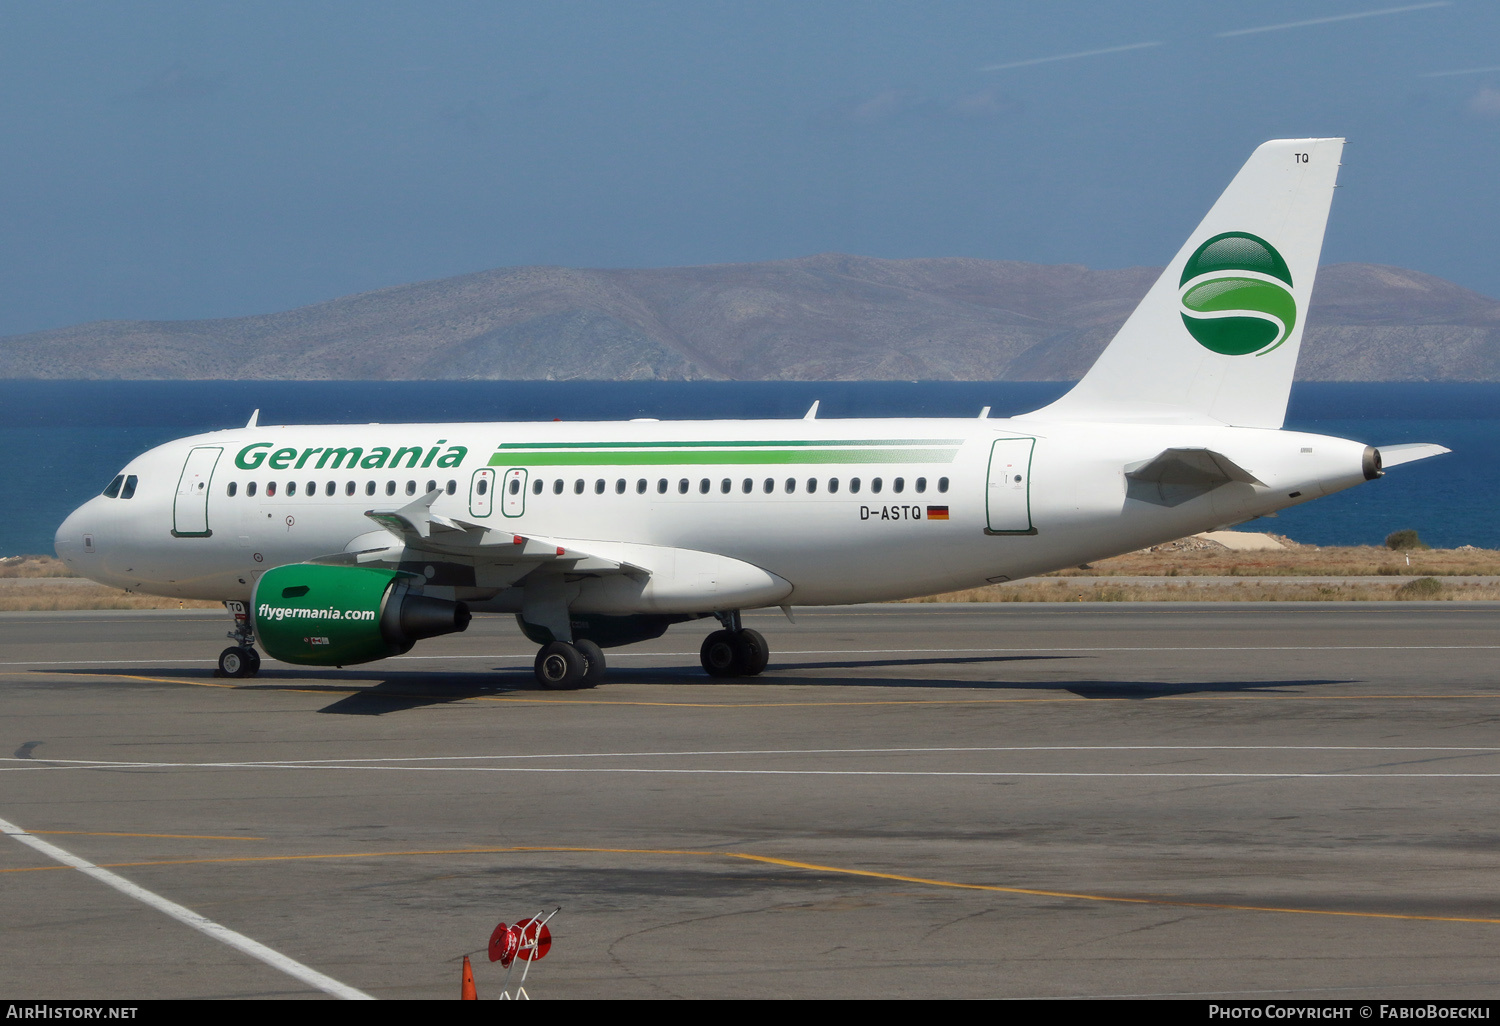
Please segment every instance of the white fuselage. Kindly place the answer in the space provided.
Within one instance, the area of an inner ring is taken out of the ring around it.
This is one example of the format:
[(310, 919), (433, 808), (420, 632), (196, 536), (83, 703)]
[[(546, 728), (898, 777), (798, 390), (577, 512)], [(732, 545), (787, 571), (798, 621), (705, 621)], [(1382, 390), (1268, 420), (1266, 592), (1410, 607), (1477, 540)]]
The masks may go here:
[[(133, 460), (121, 473), (136, 479), (131, 498), (96, 496), (73, 513), (56, 533), (58, 557), (87, 578), (131, 590), (191, 599), (247, 599), (259, 574), (273, 567), (400, 542), (364, 514), (398, 509), (436, 488), (432, 513), (507, 534), (551, 538), (646, 568), (660, 588), (649, 612), (703, 613), (727, 606), (698, 555), (711, 554), (762, 569), (791, 587), (781, 594), (747, 591), (744, 605), (849, 603), (908, 597), (1022, 578), (1261, 516), (1362, 482), (1363, 443), (1285, 431), (1197, 424), (1112, 424), (1025, 419), (978, 419), (414, 424), (254, 427), (197, 435), (156, 447)], [(1249, 471), (1257, 483), (1229, 483), (1173, 506), (1142, 501), (1128, 494), (1126, 471), (1173, 447), (1211, 449)], [(482, 559), (471, 581), (433, 580), (428, 592), (466, 600), (475, 609), (516, 610), (514, 576), (487, 573)], [(585, 588), (572, 604), (575, 612), (632, 613), (628, 595)]]

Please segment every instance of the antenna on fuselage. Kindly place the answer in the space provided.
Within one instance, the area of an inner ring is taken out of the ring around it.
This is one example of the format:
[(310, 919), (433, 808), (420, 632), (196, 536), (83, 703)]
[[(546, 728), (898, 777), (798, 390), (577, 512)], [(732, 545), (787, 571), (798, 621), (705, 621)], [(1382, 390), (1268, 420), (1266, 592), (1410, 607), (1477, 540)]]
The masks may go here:
[(260, 409), (258, 408), (252, 412), (246, 425), (244, 425), (248, 428), (258, 427), (258, 420)]
[(980, 412), (977, 419), (988, 419), (991, 412), (991, 406), (984, 406)]
[(803, 418), (805, 420), (816, 420), (818, 409), (820, 404), (820, 400), (815, 400)]

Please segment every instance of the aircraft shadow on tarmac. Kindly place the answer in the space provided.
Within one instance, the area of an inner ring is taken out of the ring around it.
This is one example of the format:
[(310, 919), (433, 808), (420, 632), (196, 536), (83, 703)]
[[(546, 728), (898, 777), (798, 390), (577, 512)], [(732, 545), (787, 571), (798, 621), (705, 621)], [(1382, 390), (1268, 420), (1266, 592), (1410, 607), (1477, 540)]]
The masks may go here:
[[(352, 671), (301, 672), (269, 670), (250, 680), (226, 685), (238, 690), (329, 694), (338, 698), (318, 712), (341, 715), (381, 715), (480, 698), (551, 694), (558, 700), (609, 700), (610, 683), (664, 687), (740, 687), (768, 693), (790, 687), (895, 689), (909, 692), (942, 690), (1038, 696), (1069, 694), (1084, 699), (1134, 700), (1195, 695), (1290, 695), (1307, 688), (1356, 682), (1352, 680), (1323, 678), (1267, 680), (1161, 681), (1090, 679), (1081, 678), (1039, 681), (980, 680), (930, 677), (864, 676), (860, 670), (898, 666), (1048, 661), (1071, 658), (1064, 656), (1013, 656), (803, 663), (777, 667), (756, 678), (713, 680), (696, 667), (640, 668), (611, 668), (609, 680), (600, 690), (549, 692), (538, 684), (529, 668), (512, 666), (485, 671), (385, 673), (378, 679)], [(204, 672), (179, 668), (140, 671), (156, 678), (200, 683)], [(823, 676), (796, 672), (843, 669), (849, 673)], [(108, 670), (75, 671), (84, 676), (115, 676)]]

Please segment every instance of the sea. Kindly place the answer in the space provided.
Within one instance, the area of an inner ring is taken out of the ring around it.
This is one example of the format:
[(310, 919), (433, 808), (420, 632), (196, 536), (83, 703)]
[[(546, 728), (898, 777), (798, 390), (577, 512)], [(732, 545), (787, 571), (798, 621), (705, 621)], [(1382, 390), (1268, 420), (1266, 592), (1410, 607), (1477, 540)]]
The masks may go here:
[[(1059, 397), (1071, 384), (1054, 382), (877, 382), (317, 381), (9, 381), (0, 384), (0, 555), (51, 553), (55, 529), (70, 511), (101, 490), (128, 460), (147, 448), (184, 435), (242, 425), (257, 408), (261, 424), (401, 422), (760, 418), (800, 418), (817, 399), (820, 419), (859, 417), (974, 417), (986, 405), (997, 418), (1031, 411)], [(1453, 453), (1393, 469), (1381, 479), (1257, 521), (1243, 529), (1267, 531), (1317, 545), (1379, 545), (1393, 530), (1414, 529), (1433, 547), (1500, 546), (1500, 383), (1298, 383), (1292, 391), (1286, 427), (1373, 443), (1438, 442)]]

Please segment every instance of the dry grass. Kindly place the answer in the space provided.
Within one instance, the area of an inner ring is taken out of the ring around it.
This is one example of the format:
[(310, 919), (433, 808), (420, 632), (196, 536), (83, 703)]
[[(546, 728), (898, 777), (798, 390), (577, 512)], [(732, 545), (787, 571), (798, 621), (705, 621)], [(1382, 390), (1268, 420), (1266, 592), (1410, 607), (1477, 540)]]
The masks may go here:
[(1444, 582), (1434, 577), (1416, 578), (1404, 582), (1378, 579), (1334, 584), (1288, 578), (1221, 578), (1204, 581), (1142, 585), (1111, 582), (1108, 578), (1036, 578), (1012, 584), (1001, 584), (909, 600), (913, 602), (1091, 602), (1272, 601), (1500, 601), (1500, 586), (1468, 582)]
[(1067, 569), (1046, 576), (1229, 576), (1233, 577), (1360, 576), (1500, 576), (1500, 551), (1469, 548), (1398, 552), (1379, 547), (1323, 547), (1293, 544), (1284, 550), (1236, 552), (1221, 548), (1179, 548), (1180, 542), (1097, 561), (1087, 569)]
[(125, 609), (222, 609), (222, 603), (187, 599), (177, 599), (129, 593), (102, 585), (53, 582), (38, 580), (21, 586), (0, 588), (0, 611), (35, 611)]
[(42, 555), (21, 555), (23, 556), (0, 557), (0, 579), (27, 578), (69, 578), (77, 576), (59, 560), (54, 557)]

